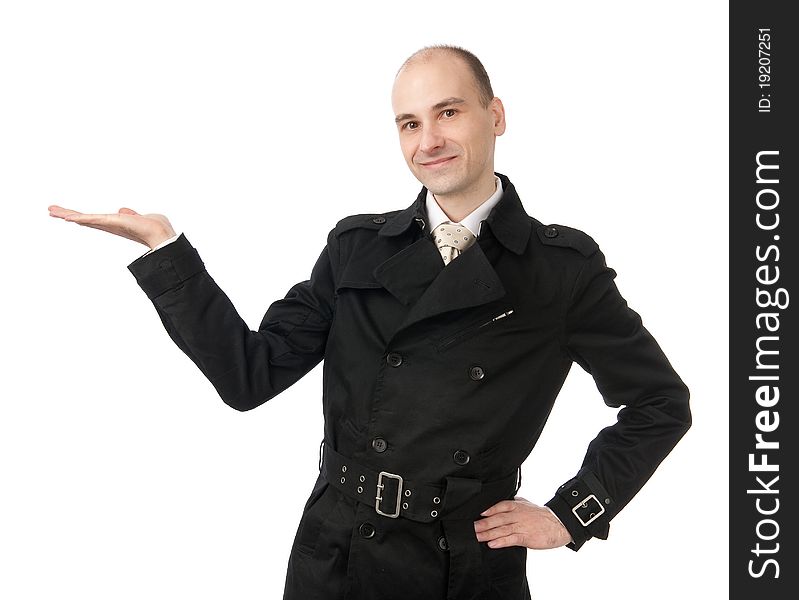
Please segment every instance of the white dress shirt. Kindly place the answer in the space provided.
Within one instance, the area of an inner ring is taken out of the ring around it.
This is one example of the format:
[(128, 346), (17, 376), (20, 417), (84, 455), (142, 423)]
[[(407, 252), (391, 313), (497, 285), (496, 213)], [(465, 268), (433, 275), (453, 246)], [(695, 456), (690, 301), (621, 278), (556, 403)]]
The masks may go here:
[(176, 235), (162, 242), (155, 247), (144, 253), (142, 257), (156, 250), (161, 248), (174, 241), (181, 235), (179, 231)]
[[(459, 222), (464, 226), (476, 237), (478, 237), (481, 229), (482, 221), (487, 217), (491, 210), (501, 198), (503, 191), (502, 184), (499, 178), (495, 176), (495, 180), (496, 188), (493, 194)], [(426, 199), (426, 208), (428, 219), (428, 226), (430, 233), (443, 222), (451, 222), (451, 220), (441, 208), (435, 198), (433, 193), (428, 189)]]

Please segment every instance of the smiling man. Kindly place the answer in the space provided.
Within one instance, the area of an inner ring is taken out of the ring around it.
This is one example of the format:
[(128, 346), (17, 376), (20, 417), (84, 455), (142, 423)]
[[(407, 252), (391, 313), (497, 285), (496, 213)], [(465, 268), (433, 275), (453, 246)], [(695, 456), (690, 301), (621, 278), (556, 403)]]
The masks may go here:
[[(402, 153), (412, 173), (424, 186), (415, 201), (404, 210), (344, 217), (331, 231), (310, 276), (269, 307), (257, 331), (251, 331), (205, 268), (196, 249), (160, 215), (140, 215), (127, 207), (111, 215), (89, 215), (51, 205), (50, 215), (140, 241), (152, 249), (127, 267), (152, 301), (169, 335), (212, 383), (225, 403), (238, 410), (251, 410), (279, 394), (324, 359), (324, 439), (320, 473), (304, 509), (289, 560), (284, 599), (423, 600), (530, 599), (525, 563), (528, 548), (580, 547), (592, 537), (607, 539), (610, 520), (631, 500), (691, 425), (688, 390), (640, 319), (621, 296), (602, 252), (588, 234), (562, 225), (545, 225), (527, 214), (510, 178), (494, 171), (494, 142), (505, 130), (505, 111), (477, 57), (458, 47), (438, 46), (422, 49), (403, 63), (393, 85), (392, 102)], [(591, 374), (606, 405), (622, 409), (590, 444), (583, 460), (543, 506), (518, 497), (518, 468), (532, 451), (573, 362)]]
[(493, 169), (495, 138), (505, 132), (504, 109), (500, 99), (493, 96), (488, 78), (480, 62), (466, 54), (424, 49), (408, 59), (397, 75), (393, 89), (392, 99), (402, 152), (411, 171), (435, 197), (436, 202), (456, 221), (468, 215), (494, 193), (497, 185)]

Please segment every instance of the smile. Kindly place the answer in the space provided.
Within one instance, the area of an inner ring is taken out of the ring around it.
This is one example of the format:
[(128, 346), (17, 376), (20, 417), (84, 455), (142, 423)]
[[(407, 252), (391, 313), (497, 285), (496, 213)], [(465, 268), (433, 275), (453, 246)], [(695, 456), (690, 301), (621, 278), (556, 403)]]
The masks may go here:
[(448, 164), (457, 157), (453, 155), (453, 157), (442, 158), (437, 160), (426, 163), (419, 163), (422, 167), (430, 169), (436, 169)]

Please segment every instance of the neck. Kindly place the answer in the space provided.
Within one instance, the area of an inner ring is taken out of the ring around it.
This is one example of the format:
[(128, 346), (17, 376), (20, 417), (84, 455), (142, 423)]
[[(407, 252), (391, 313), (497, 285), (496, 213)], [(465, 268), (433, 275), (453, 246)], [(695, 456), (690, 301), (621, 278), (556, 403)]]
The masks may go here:
[(468, 215), (489, 198), (496, 190), (496, 185), (495, 176), (492, 170), (475, 185), (470, 190), (452, 194), (434, 194), (435, 199), (448, 218), (453, 222), (458, 222)]

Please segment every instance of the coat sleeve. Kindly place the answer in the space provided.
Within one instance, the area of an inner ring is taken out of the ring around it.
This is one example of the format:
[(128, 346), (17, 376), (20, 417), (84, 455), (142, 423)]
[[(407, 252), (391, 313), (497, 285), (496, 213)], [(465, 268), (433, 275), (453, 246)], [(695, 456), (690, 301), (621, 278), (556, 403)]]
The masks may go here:
[(621, 407), (616, 423), (603, 429), (589, 445), (582, 466), (577, 475), (558, 489), (555, 495), (547, 504), (560, 519), (574, 539), (569, 548), (576, 550), (591, 537), (607, 538), (609, 522), (636, 494), (690, 426), (689, 390), (672, 367), (657, 342), (642, 324), (641, 317), (629, 307), (615, 285), (616, 272), (607, 266), (602, 252), (597, 248), (585, 261), (576, 278), (565, 317), (562, 344), (568, 355), (593, 377), (605, 403), (612, 407)]
[(313, 268), (310, 278), (291, 287), (285, 297), (270, 305), (257, 331), (252, 331), (238, 313), (229, 299), (207, 272), (197, 251), (182, 233), (174, 242), (134, 260), (128, 268), (153, 304), (168, 334), (176, 344), (197, 366), (215, 388), (224, 402), (237, 410), (245, 411), (256, 407), (288, 388), (322, 360), (333, 315), (334, 295), (334, 269), (337, 265), (336, 237), (331, 230), (326, 245)]

